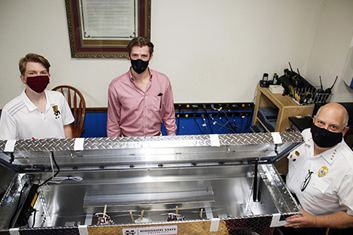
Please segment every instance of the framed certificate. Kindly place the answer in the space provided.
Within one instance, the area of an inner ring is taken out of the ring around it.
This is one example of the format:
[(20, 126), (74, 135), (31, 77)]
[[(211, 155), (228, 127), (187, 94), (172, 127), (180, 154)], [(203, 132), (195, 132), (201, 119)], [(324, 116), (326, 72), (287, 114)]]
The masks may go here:
[(132, 38), (139, 36), (144, 36), (150, 39), (151, 17), (151, 0), (121, 0), (117, 1), (111, 0), (65, 0), (69, 33), (71, 56), (74, 58), (112, 58), (127, 57), (127, 51), (126, 47)]

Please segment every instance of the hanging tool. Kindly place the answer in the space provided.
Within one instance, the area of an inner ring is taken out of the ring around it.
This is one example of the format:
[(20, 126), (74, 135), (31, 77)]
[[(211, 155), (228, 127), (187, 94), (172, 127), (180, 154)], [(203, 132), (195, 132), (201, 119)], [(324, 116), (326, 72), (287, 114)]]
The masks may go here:
[(320, 90), (319, 88), (318, 93), (323, 93), (324, 91), (322, 84), (322, 81), (321, 76), (319, 76), (320, 80)]
[(334, 86), (338, 78), (338, 76), (336, 76), (335, 80), (332, 86), (331, 87), (326, 89), (325, 92), (326, 93), (332, 94), (331, 93), (332, 89)]

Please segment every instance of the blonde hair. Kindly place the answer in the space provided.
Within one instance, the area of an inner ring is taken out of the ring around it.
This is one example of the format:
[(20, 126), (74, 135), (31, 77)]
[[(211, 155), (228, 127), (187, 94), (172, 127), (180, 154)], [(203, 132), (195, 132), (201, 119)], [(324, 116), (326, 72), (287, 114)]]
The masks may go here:
[(29, 53), (24, 57), (20, 59), (19, 64), (19, 68), (21, 75), (24, 75), (26, 70), (26, 66), (27, 62), (34, 62), (41, 63), (46, 69), (49, 74), (49, 69), (51, 65), (50, 64), (48, 60), (42, 56), (34, 53)]

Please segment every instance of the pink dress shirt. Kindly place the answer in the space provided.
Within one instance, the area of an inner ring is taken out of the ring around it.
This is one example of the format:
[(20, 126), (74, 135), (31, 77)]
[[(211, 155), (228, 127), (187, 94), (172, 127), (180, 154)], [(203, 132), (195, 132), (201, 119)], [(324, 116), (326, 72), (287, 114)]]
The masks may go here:
[(157, 135), (160, 131), (163, 120), (168, 135), (174, 135), (177, 128), (175, 122), (175, 113), (172, 89), (170, 82), (167, 76), (154, 70), (149, 69), (151, 75), (145, 92), (137, 86), (130, 71), (116, 78), (110, 83), (108, 93), (108, 107), (107, 130), (107, 137), (119, 137), (121, 133), (125, 136), (152, 136)]

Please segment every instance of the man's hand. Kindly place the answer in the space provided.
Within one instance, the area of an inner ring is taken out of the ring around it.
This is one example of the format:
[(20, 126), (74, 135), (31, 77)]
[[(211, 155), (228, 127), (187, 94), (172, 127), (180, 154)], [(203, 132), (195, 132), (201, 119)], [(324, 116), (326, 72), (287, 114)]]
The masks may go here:
[(317, 227), (316, 220), (316, 216), (313, 215), (305, 211), (304, 209), (300, 208), (300, 209), (302, 212), (302, 214), (294, 215), (286, 219), (286, 223), (287, 222), (289, 223), (283, 226), (285, 227), (301, 228), (310, 227)]
[(353, 216), (351, 216), (345, 211), (339, 211), (332, 214), (317, 216), (315, 216), (306, 211), (301, 208), (299, 209), (303, 212), (302, 213), (301, 215), (295, 215), (290, 217), (285, 220), (289, 223), (284, 226), (287, 227), (299, 228), (314, 227), (325, 227), (341, 229), (352, 227), (353, 227)]

